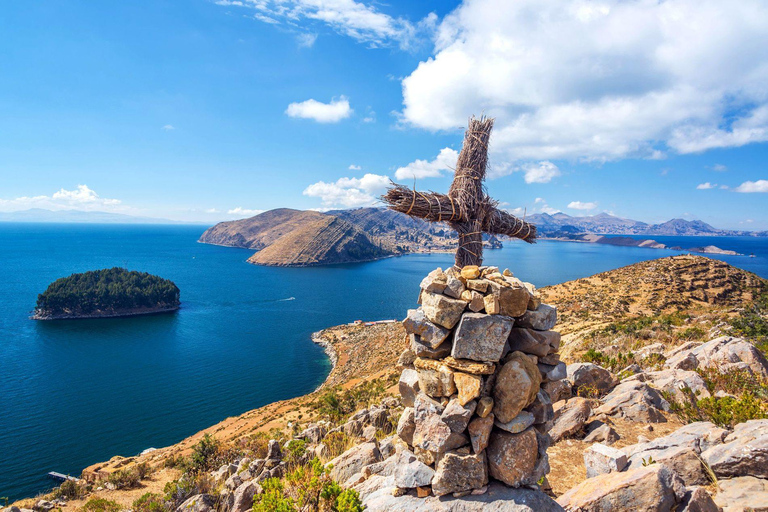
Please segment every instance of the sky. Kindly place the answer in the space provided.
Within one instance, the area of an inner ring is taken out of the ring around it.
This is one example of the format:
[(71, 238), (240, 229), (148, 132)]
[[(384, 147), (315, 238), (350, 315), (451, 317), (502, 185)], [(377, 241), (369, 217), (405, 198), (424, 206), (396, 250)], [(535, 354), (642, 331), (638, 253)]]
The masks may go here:
[(483, 114), (496, 118), (490, 149), (488, 192), (516, 215), (561, 211), (573, 216), (603, 213), (657, 223), (674, 218), (700, 219), (722, 229), (768, 230), (768, 3), (762, 0), (474, 0), (456, 1), (252, 0), (133, 0), (129, 2), (38, 0), (31, 2), (3, 2), (0, 17), (0, 212), (32, 208), (93, 210), (207, 223), (250, 216), (277, 207), (324, 210), (375, 205), (391, 179), (424, 190), (447, 191), (469, 117)]

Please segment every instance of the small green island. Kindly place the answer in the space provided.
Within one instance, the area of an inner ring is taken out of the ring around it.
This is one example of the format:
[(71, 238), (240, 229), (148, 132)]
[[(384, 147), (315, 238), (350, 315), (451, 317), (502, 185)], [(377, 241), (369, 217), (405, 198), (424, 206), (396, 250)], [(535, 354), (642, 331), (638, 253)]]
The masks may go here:
[(32, 319), (43, 320), (120, 317), (170, 312), (180, 309), (180, 290), (172, 281), (144, 272), (132, 271), (122, 268), (116, 268), (98, 270), (74, 274), (51, 283), (45, 292), (39, 295)]

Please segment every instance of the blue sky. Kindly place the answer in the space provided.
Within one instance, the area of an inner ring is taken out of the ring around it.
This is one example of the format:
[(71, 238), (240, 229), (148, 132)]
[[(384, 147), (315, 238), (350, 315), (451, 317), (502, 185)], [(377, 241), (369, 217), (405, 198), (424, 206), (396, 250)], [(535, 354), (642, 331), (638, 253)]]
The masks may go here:
[(482, 0), (459, 2), (357, 2), (350, 0), (135, 1), (98, 3), (68, 0), (3, 3), (0, 13), (0, 212), (32, 208), (100, 210), (211, 223), (278, 207), (322, 209), (365, 206), (381, 193), (389, 178), (425, 189), (447, 190), (467, 117), (484, 112), (496, 118), (488, 191), (513, 212), (562, 211), (576, 216), (604, 212), (656, 223), (675, 217), (698, 218), (722, 228), (768, 229), (768, 17), (768, 6), (757, 0), (727, 2), (708, 0), (626, 1)]

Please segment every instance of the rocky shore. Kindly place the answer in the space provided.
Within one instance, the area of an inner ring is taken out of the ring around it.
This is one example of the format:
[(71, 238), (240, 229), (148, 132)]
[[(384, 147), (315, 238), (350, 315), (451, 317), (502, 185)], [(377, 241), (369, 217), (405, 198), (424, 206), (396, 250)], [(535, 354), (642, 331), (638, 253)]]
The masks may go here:
[(125, 310), (105, 311), (99, 311), (88, 314), (48, 314), (37, 312), (30, 316), (30, 319), (43, 321), (58, 320), (83, 319), (114, 318), (118, 318), (169, 313), (180, 310), (180, 306), (174, 306), (172, 307), (145, 308)]

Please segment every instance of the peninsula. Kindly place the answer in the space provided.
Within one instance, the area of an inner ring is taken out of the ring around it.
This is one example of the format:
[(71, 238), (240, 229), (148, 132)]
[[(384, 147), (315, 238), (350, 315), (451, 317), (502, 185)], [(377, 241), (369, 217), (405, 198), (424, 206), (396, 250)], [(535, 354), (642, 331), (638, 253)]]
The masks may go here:
[(172, 281), (143, 272), (131, 271), (116, 267), (109, 269), (105, 269), (74, 274), (54, 281), (44, 292), (38, 296), (37, 303), (32, 319), (42, 320), (122, 317), (176, 311), (180, 306), (180, 290)]

